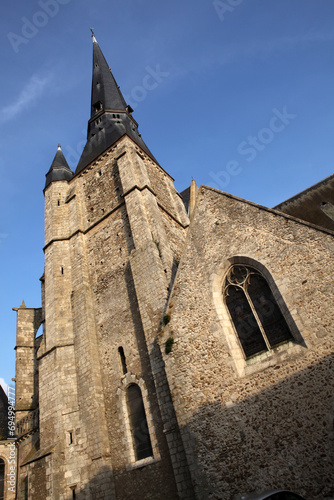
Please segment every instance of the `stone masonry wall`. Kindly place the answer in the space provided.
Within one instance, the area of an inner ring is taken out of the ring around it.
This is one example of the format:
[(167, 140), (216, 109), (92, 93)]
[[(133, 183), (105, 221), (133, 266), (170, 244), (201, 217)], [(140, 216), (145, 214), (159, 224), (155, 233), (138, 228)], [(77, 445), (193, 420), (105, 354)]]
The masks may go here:
[[(65, 499), (74, 487), (76, 494), (93, 494), (95, 499), (118, 498), (152, 498), (158, 495), (169, 500), (177, 497), (175, 478), (156, 394), (156, 388), (138, 300), (138, 291), (134, 284), (131, 256), (137, 251), (136, 270), (154, 273), (153, 262), (141, 269), (139, 248), (143, 240), (151, 247), (164, 285), (158, 290), (158, 283), (153, 282), (151, 293), (157, 305), (154, 321), (156, 330), (168, 296), (168, 285), (175, 271), (188, 219), (170, 178), (160, 167), (151, 165), (149, 178), (147, 164), (151, 161), (142, 154), (129, 138), (125, 137), (69, 182), (53, 182), (45, 192), (45, 275), (43, 281), (45, 293), (45, 333), (38, 354), (40, 381), (40, 449), (26, 468), (34, 476), (46, 474), (46, 498), (54, 496)], [(135, 463), (124, 396), (129, 383), (137, 383), (141, 389), (153, 450), (153, 457), (140, 464)], [(37, 471), (35, 459), (46, 453), (50, 458), (48, 467)], [(123, 348), (127, 366), (126, 375), (122, 367), (119, 348)], [(159, 195), (152, 190), (151, 181), (164, 186)], [(36, 490), (36, 499), (43, 495)]]
[[(79, 176), (75, 190), (77, 196), (84, 191), (84, 195), (80, 198), (82, 203), (83, 225), (89, 223), (85, 238), (97, 334), (100, 364), (102, 372), (103, 391), (106, 410), (109, 442), (117, 498), (137, 498), (139, 490), (142, 498), (150, 498), (155, 495), (162, 494), (162, 498), (170, 499), (176, 497), (175, 483), (166, 440), (163, 431), (155, 391), (148, 352), (138, 307), (129, 258), (135, 246), (129, 217), (146, 225), (141, 218), (140, 208), (147, 214), (147, 206), (134, 205), (135, 212), (128, 213), (129, 207), (124, 204), (123, 194), (126, 188), (119, 180), (119, 174), (115, 157), (125, 153), (129, 159), (127, 170), (130, 182), (141, 183), (141, 177), (145, 175), (141, 158), (135, 154), (133, 164), (131, 160), (133, 152), (126, 150), (127, 142), (125, 139), (122, 144), (116, 147), (114, 155), (106, 155), (89, 170), (85, 171)], [(122, 409), (122, 393), (130, 381), (138, 383), (142, 391), (154, 454), (154, 458), (139, 470), (131, 458), (132, 446), (131, 436), (126, 432), (127, 416)], [(127, 379), (123, 374), (119, 351), (120, 346), (124, 351), (127, 368)], [(95, 184), (99, 182), (108, 184), (110, 177), (112, 185), (107, 192)], [(99, 216), (93, 219), (89, 214), (95, 212), (99, 206)], [(150, 230), (145, 229), (149, 240), (153, 244)], [(94, 203), (94, 210), (90, 210), (90, 203)], [(150, 489), (144, 486), (150, 483)]]
[[(198, 498), (231, 499), (238, 493), (274, 488), (287, 488), (303, 495), (309, 500), (321, 500), (334, 494), (333, 457), (333, 427), (334, 405), (332, 386), (333, 362), (333, 326), (334, 322), (333, 297), (333, 261), (334, 235), (270, 210), (203, 186), (199, 193), (195, 215), (190, 227), (186, 246), (169, 303), (170, 321), (159, 339), (164, 358), (169, 383)], [(228, 267), (239, 262), (255, 267), (265, 275), (282, 310), (287, 309), (286, 315), (295, 339), (247, 361), (244, 357), (222, 297), (223, 285)], [(167, 355), (163, 351), (168, 336), (174, 336), (173, 351)]]

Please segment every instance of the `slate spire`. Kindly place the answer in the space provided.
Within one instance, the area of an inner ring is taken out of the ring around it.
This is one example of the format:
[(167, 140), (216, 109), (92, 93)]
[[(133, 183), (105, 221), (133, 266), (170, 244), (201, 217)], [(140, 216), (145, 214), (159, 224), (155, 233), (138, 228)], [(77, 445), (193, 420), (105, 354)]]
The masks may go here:
[(91, 117), (88, 123), (87, 142), (80, 159), (75, 173), (79, 172), (125, 134), (132, 138), (146, 153), (154, 159), (152, 154), (142, 139), (138, 131), (138, 124), (131, 115), (132, 109), (126, 102), (120, 90), (104, 56), (98, 44), (93, 32), (92, 31), (93, 51), (93, 68), (92, 81), (91, 104)]
[(93, 44), (93, 69), (92, 82), (91, 105), (91, 118), (95, 116), (101, 109), (108, 110), (122, 111), (125, 112), (127, 108), (126, 103), (101, 50), (94, 35), (92, 36)]
[(50, 168), (46, 176), (46, 181), (45, 188), (52, 182), (62, 180), (70, 180), (74, 175), (68, 164), (62, 151), (59, 143), (58, 148)]

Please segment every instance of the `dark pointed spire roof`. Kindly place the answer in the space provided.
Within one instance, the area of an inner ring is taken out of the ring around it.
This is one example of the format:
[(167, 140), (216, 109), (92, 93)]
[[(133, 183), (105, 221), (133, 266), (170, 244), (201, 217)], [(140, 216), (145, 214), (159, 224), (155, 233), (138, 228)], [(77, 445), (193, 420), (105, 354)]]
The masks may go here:
[(60, 143), (58, 144), (58, 148), (50, 168), (46, 176), (46, 181), (45, 188), (51, 183), (55, 181), (64, 180), (70, 180), (74, 175), (67, 162), (61, 149)]
[(126, 103), (102, 52), (98, 44), (94, 35), (92, 36), (93, 44), (93, 69), (92, 82), (91, 105), (91, 118), (95, 115), (97, 110), (99, 110), (102, 103), (102, 109), (116, 110), (125, 112), (127, 107)]
[(142, 139), (138, 131), (138, 125), (131, 115), (132, 109), (127, 105), (93, 33), (92, 35), (93, 45), (93, 68), (91, 102), (91, 117), (88, 123), (87, 142), (80, 159), (75, 173), (79, 172), (125, 134), (132, 138), (146, 153), (154, 159), (152, 154)]

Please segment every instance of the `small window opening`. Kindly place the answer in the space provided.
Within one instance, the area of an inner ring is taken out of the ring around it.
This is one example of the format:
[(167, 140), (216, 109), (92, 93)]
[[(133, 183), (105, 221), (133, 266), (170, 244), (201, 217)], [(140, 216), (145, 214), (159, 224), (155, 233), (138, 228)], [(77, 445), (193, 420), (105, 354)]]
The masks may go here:
[(62, 276), (64, 273), (64, 269), (65, 268), (61, 267), (61, 272)]
[(24, 499), (27, 500), (28, 500), (29, 496), (28, 486), (29, 488), (28, 481), (28, 477), (27, 475), (24, 479), (23, 483), (24, 487)]
[(126, 360), (123, 347), (120, 346), (118, 349), (119, 354), (120, 358), (121, 366), (123, 375), (125, 375), (127, 373), (127, 369)]
[(58, 205), (59, 206), (60, 206), (60, 202), (59, 199), (57, 203)]
[(73, 431), (68, 431), (68, 444), (71, 445), (74, 443), (73, 436)]
[(93, 105), (93, 106), (95, 110), (96, 113), (101, 110), (102, 110), (103, 106), (102, 107), (102, 103), (103, 102), (99, 101), (97, 102)]
[(72, 500), (75, 500), (76, 498), (76, 488), (74, 487), (70, 488), (72, 489)]

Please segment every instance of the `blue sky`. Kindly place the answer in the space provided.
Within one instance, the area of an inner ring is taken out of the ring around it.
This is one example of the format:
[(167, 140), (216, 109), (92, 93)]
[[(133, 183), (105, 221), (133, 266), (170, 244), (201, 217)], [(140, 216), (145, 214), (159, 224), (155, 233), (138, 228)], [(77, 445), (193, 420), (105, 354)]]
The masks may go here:
[(0, 131), (0, 251), (2, 266), (0, 297), (1, 320), (0, 339), (0, 376), (7, 384), (14, 377), (15, 315), (11, 307), (19, 307), (23, 299), (28, 307), (40, 307), (40, 277), (43, 273), (44, 203), (43, 190), (45, 179), (59, 142), (70, 165), (74, 170), (84, 144), (90, 105), (92, 46), (89, 28), (94, 27), (96, 37), (126, 98), (131, 104), (143, 138), (159, 162), (175, 179), (175, 186), (180, 191), (186, 188), (193, 177), (198, 184), (206, 184), (269, 207), (273, 206), (333, 173), (334, 85), (334, 0), (180, 0), (125, 0), (118, 2), (107, 0), (13, 0), (2, 3), (0, 21), (1, 30)]

